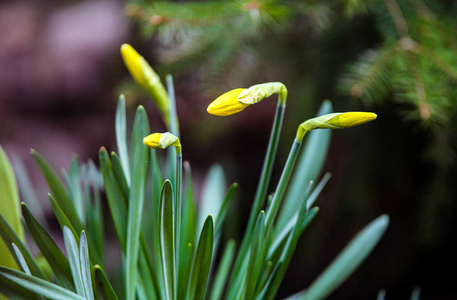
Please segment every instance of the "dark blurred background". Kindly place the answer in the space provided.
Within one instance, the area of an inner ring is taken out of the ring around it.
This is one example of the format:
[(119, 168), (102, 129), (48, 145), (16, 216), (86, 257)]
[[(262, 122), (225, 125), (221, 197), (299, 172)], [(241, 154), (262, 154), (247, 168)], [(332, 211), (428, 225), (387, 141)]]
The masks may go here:
[(47, 189), (29, 152), (32, 147), (44, 155), (56, 170), (69, 165), (73, 153), (77, 153), (81, 160), (97, 160), (99, 146), (114, 149), (114, 113), (119, 92), (126, 94), (131, 117), (137, 104), (145, 104), (153, 132), (166, 130), (151, 100), (136, 87), (123, 65), (119, 52), (120, 44), (130, 42), (150, 63), (163, 79), (167, 73), (174, 76), (184, 156), (192, 165), (197, 194), (205, 173), (213, 163), (221, 163), (226, 171), (227, 184), (237, 181), (240, 185), (230, 219), (235, 226), (225, 229), (224, 238), (241, 238), (257, 183), (271, 128), (276, 101), (271, 99), (232, 117), (222, 118), (206, 114), (206, 106), (219, 95), (231, 89), (271, 81), (282, 81), (289, 89), (288, 105), (273, 181), (277, 182), (298, 124), (315, 115), (323, 99), (332, 99), (335, 111), (372, 111), (378, 114), (377, 121), (350, 130), (334, 131), (325, 169), (334, 175), (318, 201), (321, 212), (303, 236), (280, 291), (280, 296), (285, 297), (306, 287), (331, 261), (350, 239), (371, 220), (384, 213), (390, 215), (391, 223), (379, 245), (363, 264), (329, 299), (375, 299), (379, 290), (386, 289), (388, 299), (408, 299), (414, 286), (422, 288), (421, 299), (457, 299), (457, 291), (451, 265), (455, 262), (457, 226), (455, 144), (457, 81), (457, 5), (454, 1), (398, 0), (342, 0), (312, 1), (285, 0), (225, 1), (81, 1), (1, 1), (0, 13), (0, 142), (9, 156), (22, 158), (45, 206)]

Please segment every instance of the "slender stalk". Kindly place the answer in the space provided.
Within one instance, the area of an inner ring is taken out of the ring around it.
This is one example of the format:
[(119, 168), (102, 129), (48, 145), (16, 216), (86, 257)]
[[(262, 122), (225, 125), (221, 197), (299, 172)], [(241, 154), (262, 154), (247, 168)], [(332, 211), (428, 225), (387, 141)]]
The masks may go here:
[(232, 286), (237, 275), (243, 264), (243, 261), (249, 248), (253, 229), (255, 225), (256, 218), (262, 207), (263, 207), (271, 177), (273, 163), (276, 155), (279, 142), (280, 133), (282, 126), (286, 104), (287, 93), (281, 93), (278, 97), (278, 102), (274, 121), (266, 154), (259, 182), (250, 214), (246, 231), (236, 259), (230, 281), (230, 286)]
[(179, 127), (179, 123), (177, 115), (176, 107), (175, 92), (174, 87), (173, 80), (172, 76), (168, 74), (166, 77), (166, 81), (168, 93), (170, 107), (169, 108), (169, 118), (170, 122), (169, 122), (168, 126), (167, 126), (170, 132), (178, 137), (180, 137)]
[[(175, 147), (176, 151), (176, 174), (175, 197), (175, 206), (176, 210), (175, 219), (175, 228), (176, 232), (175, 239), (175, 253), (177, 270), (176, 275), (180, 269), (180, 250), (181, 228), (181, 221), (182, 201), (181, 197), (182, 183), (182, 150), (181, 146)], [(175, 295), (177, 295), (177, 291), (175, 291)], [(177, 284), (175, 287), (177, 288)]]
[[(177, 115), (176, 109), (175, 92), (174, 87), (173, 80), (172, 76), (168, 74), (166, 77), (166, 80), (168, 95), (169, 108), (167, 117), (169, 121), (166, 124), (168, 131), (173, 134), (179, 138), (180, 137), (178, 116)], [(171, 158), (179, 154), (171, 147), (167, 150), (168, 166), (168, 173), (170, 177), (170, 181), (171, 181), (174, 188), (177, 189), (177, 181), (176, 183), (177, 178), (175, 177), (177, 173), (177, 163), (176, 165), (177, 160)]]
[(266, 225), (265, 236), (268, 237), (271, 232), (271, 230), (274, 220), (277, 215), (281, 203), (283, 198), (291, 175), (302, 144), (302, 140), (297, 137), (294, 141), (291, 149), (285, 166), (276, 190), (273, 197), (271, 204), (266, 214)]

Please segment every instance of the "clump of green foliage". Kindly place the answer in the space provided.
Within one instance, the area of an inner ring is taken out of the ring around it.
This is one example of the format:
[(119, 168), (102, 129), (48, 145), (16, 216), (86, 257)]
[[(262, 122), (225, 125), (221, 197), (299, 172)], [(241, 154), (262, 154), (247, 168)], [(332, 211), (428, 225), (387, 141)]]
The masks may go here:
[[(235, 182), (226, 193), (223, 171), (219, 166), (211, 167), (203, 187), (202, 198), (197, 208), (193, 193), (190, 165), (185, 163), (183, 173), (181, 159), (186, 147), (178, 142), (179, 128), (171, 77), (167, 77), (167, 91), (146, 61), (130, 47), (124, 47), (123, 55), (127, 66), (138, 83), (154, 97), (168, 129), (175, 138), (169, 143), (167, 168), (163, 170), (155, 150), (144, 146), (143, 138), (149, 136), (150, 130), (145, 108), (137, 108), (128, 144), (125, 99), (121, 95), (117, 109), (115, 126), (117, 151), (109, 153), (103, 146), (99, 153), (99, 168), (92, 161), (84, 165), (74, 158), (68, 171), (64, 171), (64, 182), (60, 179), (41, 155), (32, 149), (33, 155), (50, 189), (49, 200), (63, 233), (66, 256), (49, 233), (46, 225), (41, 223), (25, 203), (21, 204), (23, 225), (41, 253), (34, 257), (19, 231), (10, 225), (21, 223), (18, 215), (8, 221), (4, 216), (19, 205), (16, 196), (4, 195), (11, 200), (6, 208), (2, 208), (0, 216), (0, 234), (6, 247), (0, 255), (0, 292), (11, 299), (128, 299), (273, 299), (277, 293), (300, 237), (320, 210), (313, 205), (330, 177), (327, 173), (314, 185), (321, 171), (330, 138), (330, 130), (351, 127), (375, 119), (376, 115), (369, 113), (331, 113), (332, 107), (329, 101), (324, 102), (317, 117), (301, 123), (281, 177), (271, 197), (267, 197), (273, 163), (279, 142), (287, 92), (284, 85), (277, 83), (258, 85), (236, 92), (236, 97), (222, 98), (218, 105), (234, 104), (239, 106), (237, 94), (250, 98), (249, 106), (273, 94), (279, 94), (278, 105), (267, 153), (246, 231), (237, 252), (235, 240), (220, 244), (220, 235), (227, 215), (237, 187)], [(303, 291), (293, 295), (291, 299), (323, 299), (346, 279), (371, 252), (387, 228), (389, 218), (383, 215), (373, 221), (360, 232), (322, 273)], [(124, 279), (113, 285), (114, 278), (104, 271), (113, 264), (106, 259), (104, 239), (106, 223), (103, 218), (105, 206), (109, 210), (123, 256), (119, 269)], [(2, 189), (14, 191), (15, 181), (5, 155), (0, 151), (0, 184)], [(16, 265), (4, 266), (1, 260), (7, 256), (13, 257)], [(222, 251), (222, 259), (216, 264), (214, 258), (220, 247)], [(305, 151), (300, 151), (306, 133)], [(106, 197), (106, 206), (102, 196), (103, 190)], [(184, 172), (184, 187), (180, 180)], [(163, 134), (154, 137), (171, 136)], [(27, 182), (23, 177), (19, 182)]]

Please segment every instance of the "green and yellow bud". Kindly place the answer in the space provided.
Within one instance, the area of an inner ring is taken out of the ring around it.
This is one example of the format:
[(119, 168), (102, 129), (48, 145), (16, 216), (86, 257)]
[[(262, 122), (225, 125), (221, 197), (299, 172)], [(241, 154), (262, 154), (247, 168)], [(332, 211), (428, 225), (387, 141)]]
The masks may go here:
[(219, 116), (226, 116), (234, 114), (239, 112), (243, 110), (250, 105), (244, 104), (238, 101), (238, 97), (242, 91), (246, 90), (242, 88), (238, 88), (225, 93), (220, 96), (209, 105), (207, 109), (208, 113)]
[(121, 54), (127, 68), (134, 79), (139, 85), (151, 95), (162, 115), (166, 124), (168, 124), (169, 116), (169, 100), (168, 95), (158, 75), (143, 57), (129, 44), (123, 44), (121, 47)]
[(123, 44), (121, 47), (121, 54), (124, 62), (127, 68), (134, 79), (139, 85), (144, 86), (146, 85), (148, 81), (145, 74), (149, 72), (146, 71), (148, 64), (144, 58), (129, 44)]
[(297, 139), (302, 140), (306, 132), (316, 129), (341, 129), (348, 128), (364, 124), (373, 120), (377, 118), (376, 114), (369, 112), (348, 112), (344, 113), (333, 113), (310, 119), (301, 124), (297, 132)]
[(238, 98), (239, 102), (244, 104), (251, 105), (259, 102), (264, 99), (269, 97), (275, 94), (283, 94), (287, 95), (287, 90), (285, 85), (279, 82), (270, 82), (268, 83), (258, 84), (245, 89), (239, 94)]
[(165, 149), (170, 146), (179, 147), (181, 147), (181, 145), (178, 137), (168, 132), (164, 133), (155, 133), (151, 134), (143, 139), (143, 143), (147, 146), (154, 149)]
[(209, 105), (207, 111), (211, 114), (221, 116), (225, 116), (234, 114), (240, 112), (250, 105), (257, 103), (266, 98), (274, 94), (279, 94), (279, 101), (281, 105), (285, 105), (285, 101), (287, 96), (287, 90), (283, 83), (277, 82), (269, 82), (271, 83), (258, 84), (245, 89), (241, 88), (230, 91), (220, 96)]
[(341, 129), (348, 128), (363, 124), (373, 120), (377, 118), (376, 114), (369, 112), (349, 112), (345, 113), (333, 113), (310, 119), (300, 125), (307, 131), (318, 129)]

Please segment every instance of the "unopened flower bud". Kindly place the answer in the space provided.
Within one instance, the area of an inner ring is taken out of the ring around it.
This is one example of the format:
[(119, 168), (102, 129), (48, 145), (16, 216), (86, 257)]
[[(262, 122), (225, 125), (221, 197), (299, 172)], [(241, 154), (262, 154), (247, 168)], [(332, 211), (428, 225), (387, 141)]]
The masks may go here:
[(287, 94), (287, 90), (283, 83), (277, 82), (270, 82), (268, 83), (258, 84), (245, 89), (239, 94), (238, 99), (241, 103), (251, 105), (257, 103), (266, 98), (274, 94), (278, 94), (283, 93)]
[(241, 92), (246, 89), (238, 88), (225, 93), (220, 96), (209, 105), (207, 109), (208, 113), (219, 116), (225, 116), (234, 114), (239, 112), (245, 109), (249, 104), (244, 104), (238, 101), (238, 97)]
[(180, 141), (179, 140), (176, 136), (168, 132), (164, 133), (155, 133), (151, 134), (143, 139), (143, 143), (147, 146), (154, 149), (164, 149), (170, 146), (181, 147)]
[(266, 98), (274, 94), (279, 94), (279, 103), (284, 106), (287, 95), (287, 90), (283, 83), (277, 82), (269, 82), (271, 83), (258, 84), (245, 89), (239, 88), (228, 92), (220, 96), (209, 105), (207, 111), (211, 114), (221, 116), (231, 115), (239, 112), (243, 110), (248, 106), (257, 103)]

